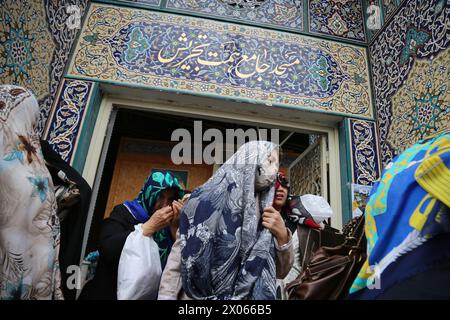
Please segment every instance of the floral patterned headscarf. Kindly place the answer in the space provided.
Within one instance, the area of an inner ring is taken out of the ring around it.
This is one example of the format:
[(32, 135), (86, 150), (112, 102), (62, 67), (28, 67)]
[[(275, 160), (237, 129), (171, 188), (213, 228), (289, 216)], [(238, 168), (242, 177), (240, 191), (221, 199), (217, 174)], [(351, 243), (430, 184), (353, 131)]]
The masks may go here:
[(273, 177), (266, 175), (268, 183), (266, 190), (256, 191), (256, 181), (258, 173), (273, 150), (277, 150), (278, 146), (268, 141), (251, 141), (241, 146), (235, 154), (221, 166), (207, 182), (193, 191), (180, 216), (181, 271), (184, 291), (193, 299), (241, 299), (262, 300), (275, 299), (276, 291), (275, 247), (273, 237), (269, 230), (262, 227), (261, 220), (262, 209), (271, 205), (274, 198), (274, 187), (276, 168)]
[(63, 299), (60, 287), (60, 271), (58, 263), (58, 253), (60, 245), (60, 229), (59, 222), (56, 212), (56, 202), (54, 188), (50, 174), (45, 164), (41, 149), (36, 127), (39, 116), (39, 109), (37, 100), (29, 91), (21, 87), (9, 85), (0, 86), (0, 259), (2, 266), (0, 273), (0, 299)]

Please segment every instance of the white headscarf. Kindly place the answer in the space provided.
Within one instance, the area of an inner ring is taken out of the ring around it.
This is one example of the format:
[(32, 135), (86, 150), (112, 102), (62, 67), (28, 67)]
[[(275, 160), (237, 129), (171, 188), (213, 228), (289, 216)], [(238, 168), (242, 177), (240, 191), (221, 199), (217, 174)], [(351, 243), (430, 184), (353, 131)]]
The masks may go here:
[(40, 146), (39, 137), (35, 129), (39, 115), (39, 108), (36, 98), (29, 92), (19, 86), (0, 86), (0, 267), (0, 299), (62, 299), (62, 293), (60, 287), (60, 273), (58, 263), (59, 239), (60, 232), (58, 219), (56, 213), (56, 203), (53, 184), (50, 174), (45, 165)]

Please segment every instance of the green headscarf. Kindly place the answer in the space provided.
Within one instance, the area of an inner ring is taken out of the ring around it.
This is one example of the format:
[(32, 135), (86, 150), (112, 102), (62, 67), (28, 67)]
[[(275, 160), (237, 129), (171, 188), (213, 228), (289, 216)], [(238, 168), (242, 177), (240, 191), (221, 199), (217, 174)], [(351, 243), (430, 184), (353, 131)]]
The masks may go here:
[[(134, 201), (127, 201), (124, 203), (136, 220), (137, 220), (144, 224), (151, 216), (154, 212), (154, 207), (163, 191), (169, 188), (174, 188), (178, 189), (178, 195), (180, 199), (184, 196), (184, 190), (176, 177), (168, 171), (160, 170), (150, 174), (137, 197)], [(162, 268), (164, 268), (173, 243), (170, 232), (170, 226), (156, 232), (153, 237), (159, 248), (160, 259)]]

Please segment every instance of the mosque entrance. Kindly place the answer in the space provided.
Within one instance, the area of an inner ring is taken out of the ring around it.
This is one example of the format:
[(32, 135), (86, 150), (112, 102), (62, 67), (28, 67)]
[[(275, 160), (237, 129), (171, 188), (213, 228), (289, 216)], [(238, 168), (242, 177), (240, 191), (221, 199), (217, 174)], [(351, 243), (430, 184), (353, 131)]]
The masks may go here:
[[(174, 131), (182, 129), (194, 137), (191, 145), (193, 155), (196, 148), (204, 149), (212, 142), (195, 139), (199, 122), (204, 133), (211, 129), (226, 136), (229, 130), (254, 131), (258, 135), (266, 129), (266, 140), (276, 140), (281, 146), (280, 170), (289, 176), (293, 194), (316, 194), (325, 197), (337, 213), (331, 221), (332, 226), (339, 228), (341, 223), (340, 202), (340, 195), (333, 191), (337, 190), (336, 183), (339, 179), (339, 156), (337, 152), (337, 130), (331, 128), (327, 130), (307, 130), (315, 126), (304, 127), (261, 117), (222, 117), (217, 113), (200, 112), (184, 113), (173, 112), (159, 108), (147, 108), (148, 103), (139, 104), (132, 101), (118, 103), (105, 97), (93, 133), (96, 138), (90, 147), (83, 174), (93, 188), (93, 192), (83, 247), (84, 254), (97, 249), (101, 221), (108, 216), (114, 206), (136, 197), (148, 174), (157, 169), (170, 170), (182, 183), (187, 190), (191, 191), (206, 181), (220, 166), (222, 162), (194, 161), (190, 163), (174, 163), (172, 151), (180, 141), (173, 138)], [(222, 158), (223, 162), (243, 142), (223, 140)], [(335, 146), (333, 155), (328, 149), (330, 145)], [(334, 165), (330, 165), (330, 158), (334, 159)], [(219, 155), (217, 151), (213, 155), (216, 159)], [(245, 142), (253, 139), (246, 137)]]

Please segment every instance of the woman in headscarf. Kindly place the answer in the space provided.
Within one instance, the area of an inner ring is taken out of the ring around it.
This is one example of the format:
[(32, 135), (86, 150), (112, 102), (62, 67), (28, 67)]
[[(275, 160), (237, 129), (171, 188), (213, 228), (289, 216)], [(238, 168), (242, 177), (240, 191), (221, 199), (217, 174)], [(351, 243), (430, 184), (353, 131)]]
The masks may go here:
[(275, 182), (275, 194), (274, 199), (273, 206), (281, 215), (285, 223), (289, 230), (293, 233), (296, 231), (297, 225), (290, 217), (290, 208), (288, 199), (290, 194), (290, 185), (288, 180), (284, 173), (278, 172), (276, 181)]
[(363, 300), (374, 299), (421, 299), (450, 299), (450, 130), (446, 129), (421, 140), (395, 157), (384, 169), (380, 178), (372, 187), (371, 194), (364, 213), (365, 225), (365, 234), (367, 241), (367, 257), (350, 289), (349, 299), (359, 299)]
[(277, 145), (266, 141), (252, 141), (243, 145), (205, 184), (193, 191), (189, 200), (182, 211), (180, 223), (181, 270), (183, 289), (191, 299), (276, 299), (276, 277), (283, 278), (289, 271), (293, 262), (293, 254), (291, 244), (292, 233), (287, 229), (279, 212), (272, 207), (274, 196), (274, 184), (279, 165)]
[(119, 260), (126, 241), (131, 232), (136, 232), (134, 226), (141, 223), (143, 236), (151, 236), (158, 246), (162, 270), (165, 265), (174, 241), (179, 221), (179, 213), (183, 204), (178, 200), (183, 197), (184, 192), (176, 177), (167, 171), (156, 171), (149, 176), (136, 199), (132, 201), (127, 201), (115, 207), (109, 218), (103, 221), (100, 237), (99, 250), (99, 259), (95, 277), (87, 283), (79, 299), (100, 299), (117, 300), (117, 283)]
[(301, 258), (299, 246), (300, 246), (298, 233), (297, 230), (298, 226), (309, 228), (320, 229), (320, 225), (316, 223), (311, 215), (302, 204), (300, 197), (290, 194), (290, 184), (287, 178), (283, 172), (278, 172), (275, 184), (275, 196), (273, 206), (276, 210), (280, 212), (283, 219), (287, 227), (291, 232), (293, 236), (292, 244), (294, 255), (294, 262), (290, 271), (284, 279), (278, 279), (279, 290), (277, 293), (279, 299), (287, 299), (287, 293), (285, 289), (286, 285), (297, 278), (301, 271)]
[(60, 272), (58, 262), (60, 231), (59, 222), (56, 212), (56, 203), (53, 183), (50, 174), (47, 169), (42, 154), (36, 127), (39, 116), (39, 109), (37, 100), (30, 92), (21, 87), (8, 85), (0, 87), (0, 299), (63, 299), (60, 287)]

